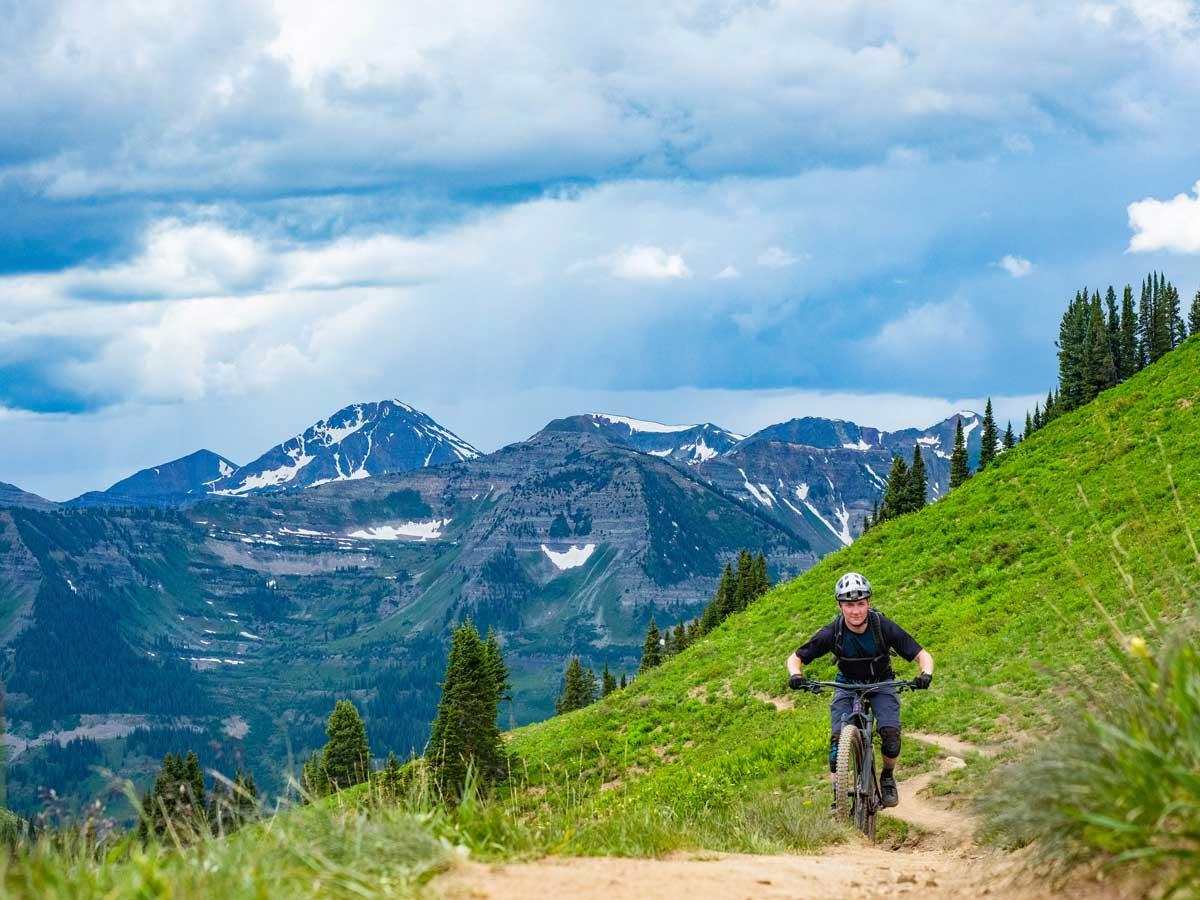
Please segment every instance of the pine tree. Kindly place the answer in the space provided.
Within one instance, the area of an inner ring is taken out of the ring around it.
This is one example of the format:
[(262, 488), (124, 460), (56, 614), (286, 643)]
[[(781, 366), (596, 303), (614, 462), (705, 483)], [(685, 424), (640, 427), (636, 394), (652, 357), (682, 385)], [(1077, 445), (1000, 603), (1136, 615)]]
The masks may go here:
[(701, 617), (700, 624), (700, 634), (707, 634), (719, 625), (733, 608), (735, 601), (735, 575), (731, 564), (727, 563), (720, 578), (714, 598), (706, 607)]
[(1186, 340), (1188, 335), (1187, 326), (1181, 312), (1181, 301), (1178, 289), (1169, 284), (1169, 296), (1168, 305), (1172, 343), (1172, 349), (1179, 346)]
[(1188, 326), (1190, 335), (1193, 336), (1200, 333), (1200, 290), (1197, 290), (1190, 308)]
[(1016, 440), (1011, 423), (1010, 419), (1007, 424), (1007, 428), (1002, 440), (1002, 445), (1005, 450), (1009, 450), (1016, 446)]
[(675, 654), (682, 652), (687, 646), (687, 637), (684, 623), (681, 620), (675, 627), (673, 631), (673, 638), (672, 642)]
[(198, 758), (194, 751), (189, 750), (186, 759), (185, 765), (186, 777), (188, 782), (190, 801), (198, 812), (202, 814), (206, 807), (206, 796), (204, 779)]
[(469, 765), (473, 767), (483, 787), (504, 775), (504, 756), (496, 720), (498, 693), (490, 672), (485, 646), (473, 624), (469, 620), (453, 630), (442, 695), (431, 731), (426, 758), (445, 799), (453, 803), (463, 793)]
[(1149, 362), (1155, 362), (1172, 349), (1172, 326), (1171, 287), (1162, 276), (1154, 275), (1152, 281), (1151, 324), (1149, 335)]
[(735, 577), (734, 603), (729, 613), (738, 612), (746, 609), (752, 599), (754, 583), (753, 558), (747, 550), (741, 549), (739, 553)]
[(618, 688), (617, 680), (610, 671), (606, 661), (602, 674), (601, 683), (601, 688), (602, 696), (606, 697)]
[(1107, 290), (1105, 301), (1107, 314), (1106, 329), (1109, 345), (1109, 349), (1119, 376), (1120, 368), (1120, 319), (1114, 286), (1110, 285)]
[[(1060, 322), (1059, 338), (1057, 342), (1059, 363), (1059, 392), (1065, 399), (1065, 408), (1071, 409), (1079, 405), (1083, 379), (1084, 352), (1088, 337), (1088, 294), (1085, 288), (1082, 295), (1077, 292), (1074, 299), (1069, 305)], [(983, 469), (991, 461), (992, 455), (981, 457), (979, 468)]]
[(1034, 431), (1039, 430), (1043, 424), (1043, 416), (1040, 405), (1041, 404), (1035, 403), (1035, 408), (1032, 421)]
[(1153, 296), (1150, 281), (1141, 281), (1141, 298), (1138, 302), (1138, 371), (1144, 370), (1146, 366), (1150, 365), (1150, 342), (1153, 329)]
[(203, 777), (196, 754), (190, 750), (186, 756), (167, 753), (153, 787), (142, 797), (142, 812), (139, 823), (139, 834), (144, 840), (152, 833), (159, 836), (171, 835), (171, 839), (189, 843), (207, 829), (207, 805)]
[(377, 776), (380, 792), (384, 798), (393, 801), (399, 799), (404, 782), (404, 772), (394, 752), (389, 752), (384, 768)]
[(905, 487), (904, 512), (917, 512), (926, 505), (927, 485), (927, 477), (926, 470), (919, 444), (914, 443), (912, 462), (909, 468)]
[(880, 512), (882, 521), (886, 521), (896, 518), (904, 513), (907, 508), (909, 468), (901, 456), (895, 455), (889, 473)]
[(484, 645), (485, 665), (488, 680), (495, 688), (497, 702), (513, 700), (509, 671), (503, 659), (503, 654), (496, 635), (493, 629), (489, 627)]
[(1048, 391), (1043, 410), (1043, 426), (1049, 422), (1059, 414), (1058, 403), (1058, 394), (1052, 391)]
[(1102, 391), (1117, 384), (1117, 371), (1112, 355), (1111, 346), (1100, 303), (1097, 294), (1090, 307), (1087, 344), (1083, 358), (1082, 383), (1080, 387), (1079, 399), (1080, 403), (1090, 402)]
[(370, 751), (364, 723), (354, 704), (349, 700), (338, 700), (329, 718), (326, 730), (328, 741), (322, 753), (322, 757), (325, 774), (334, 791), (365, 782), (370, 774)]
[(998, 439), (998, 433), (993, 413), (992, 404), (990, 396), (986, 402), (984, 416), (982, 425), (981, 446), (978, 469), (982, 470), (995, 459)]
[(770, 591), (774, 585), (769, 576), (768, 563), (764, 553), (760, 550), (755, 560), (754, 576), (755, 590), (755, 599), (760, 596)]
[(639, 675), (660, 665), (663, 661), (659, 632), (653, 616), (649, 623), (643, 646), (642, 657), (638, 672)]
[(966, 481), (970, 476), (968, 461), (968, 454), (961, 417), (958, 417), (956, 425), (955, 439), (951, 456), (949, 479), (949, 488), (953, 489), (958, 487)]
[(1141, 369), (1138, 343), (1138, 321), (1133, 300), (1133, 290), (1131, 285), (1126, 285), (1123, 294), (1120, 325), (1119, 377), (1124, 381)]
[(330, 783), (325, 771), (320, 752), (315, 750), (303, 766), (304, 789), (307, 799), (316, 799), (327, 795), (330, 791)]
[(1029, 412), (1027, 411), (1026, 413), (1024, 429), (1021, 440), (1023, 440), (1028, 438), (1034, 429), (1033, 421)]
[(580, 709), (594, 702), (596, 698), (596, 679), (591, 670), (583, 667), (578, 657), (573, 657), (565, 671), (563, 691), (556, 704), (556, 713), (561, 714)]
[(625, 673), (622, 673), (619, 682), (618, 689), (625, 689), (627, 686), (627, 681)]
[(218, 782), (214, 787), (209, 807), (208, 817), (214, 833), (219, 836), (229, 834), (241, 827), (245, 823), (258, 818), (258, 790), (253, 776), (238, 770), (233, 783), (227, 787), (224, 783)]

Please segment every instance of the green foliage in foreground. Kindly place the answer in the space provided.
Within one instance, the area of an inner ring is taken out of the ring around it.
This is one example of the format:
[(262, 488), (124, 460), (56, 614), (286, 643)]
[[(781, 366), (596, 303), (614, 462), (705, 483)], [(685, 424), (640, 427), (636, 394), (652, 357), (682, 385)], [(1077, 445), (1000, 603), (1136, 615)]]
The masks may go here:
[(48, 898), (152, 897), (157, 898), (258, 898), (266, 896), (356, 898), (367, 896), (414, 897), (420, 884), (454, 858), (454, 844), (439, 836), (428, 820), (398, 805), (348, 803), (345, 792), (308, 807), (293, 809), (264, 822), (247, 826), (224, 839), (202, 834), (196, 844), (179, 850), (168, 840), (143, 843), (133, 835), (112, 844), (96, 844), (97, 823), (92, 822), (18, 845), (13, 853), (0, 855), (0, 892), (5, 896)]
[[(509, 747), (525, 763), (532, 786), (524, 810), (532, 818), (578, 809), (580, 830), (595, 830), (650, 809), (683, 827), (742, 803), (764, 800), (774, 791), (823, 791), (828, 730), (826, 703), (806, 695), (786, 696), (785, 656), (834, 614), (831, 586), (844, 570), (862, 571), (873, 583), (877, 605), (926, 645), (939, 664), (932, 691), (904, 697), (905, 728), (950, 733), (984, 744), (1014, 733), (1043, 734), (1055, 723), (1048, 710), (1063, 678), (1086, 684), (1104, 671), (1104, 647), (1113, 622), (1131, 637), (1149, 632), (1148, 621), (1177, 624), (1200, 575), (1187, 531), (1200, 532), (1200, 457), (1194, 446), (1200, 427), (1200, 340), (1193, 340), (1083, 408), (1061, 415), (938, 502), (916, 514), (889, 521), (800, 577), (777, 588), (682, 653), (640, 676), (630, 687), (582, 710), (516, 731)], [(911, 768), (930, 750), (911, 738), (905, 741), (900, 769)], [(812, 668), (815, 678), (833, 673), (825, 662)], [(901, 678), (914, 671), (900, 663)], [(561, 772), (578, 773), (565, 784)]]
[(1157, 653), (1142, 638), (1111, 642), (1114, 661), (1106, 694), (1083, 692), (1068, 712), (1064, 728), (1021, 763), (1003, 771), (983, 803), (990, 835), (1002, 843), (1018, 846), (1034, 842), (1042, 860), (1064, 867), (1102, 853), (1117, 862), (1138, 861), (1159, 866), (1171, 875), (1167, 891), (1184, 893), (1200, 884), (1200, 631), (1193, 622), (1166, 636)]

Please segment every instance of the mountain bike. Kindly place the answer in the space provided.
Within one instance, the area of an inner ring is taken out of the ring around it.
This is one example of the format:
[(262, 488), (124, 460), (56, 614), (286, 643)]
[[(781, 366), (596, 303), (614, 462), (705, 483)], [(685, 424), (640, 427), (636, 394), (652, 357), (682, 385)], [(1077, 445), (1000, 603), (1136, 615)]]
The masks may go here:
[(838, 745), (835, 778), (835, 805), (838, 818), (851, 822), (874, 843), (876, 833), (876, 816), (881, 806), (882, 798), (875, 767), (873, 736), (875, 729), (875, 718), (870, 702), (870, 694), (885, 688), (893, 688), (900, 692), (914, 689), (910, 681), (890, 681), (875, 683), (808, 682), (806, 689), (817, 695), (829, 690), (841, 690), (854, 694), (852, 710), (844, 719)]

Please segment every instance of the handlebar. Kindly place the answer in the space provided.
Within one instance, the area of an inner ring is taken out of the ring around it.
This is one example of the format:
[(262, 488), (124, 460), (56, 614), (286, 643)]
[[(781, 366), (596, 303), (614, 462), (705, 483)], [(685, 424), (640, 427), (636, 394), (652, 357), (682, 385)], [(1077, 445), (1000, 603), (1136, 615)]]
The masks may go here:
[(911, 681), (894, 681), (870, 683), (842, 682), (828, 682), (808, 681), (803, 689), (815, 694), (822, 694), (826, 689), (835, 690), (839, 689), (864, 695), (885, 688), (894, 688), (899, 692), (916, 689)]

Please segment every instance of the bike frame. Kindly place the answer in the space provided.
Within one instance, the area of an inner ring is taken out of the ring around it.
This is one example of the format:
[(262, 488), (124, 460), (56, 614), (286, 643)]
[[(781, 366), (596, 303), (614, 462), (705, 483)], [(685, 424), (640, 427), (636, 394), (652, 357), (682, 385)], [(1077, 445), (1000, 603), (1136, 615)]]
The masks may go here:
[(826, 689), (843, 691), (854, 694), (851, 712), (844, 717), (843, 723), (857, 726), (865, 742), (863, 763), (854, 795), (854, 801), (863, 803), (864, 808), (860, 817), (861, 827), (867, 831), (874, 818), (881, 807), (882, 797), (876, 774), (874, 755), (875, 718), (870, 702), (870, 695), (883, 689), (894, 689), (898, 692), (913, 689), (912, 683), (907, 681), (889, 681), (876, 683), (809, 682), (806, 689), (815, 694), (824, 693)]

